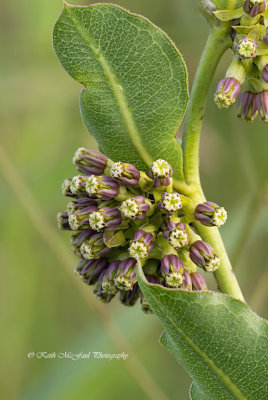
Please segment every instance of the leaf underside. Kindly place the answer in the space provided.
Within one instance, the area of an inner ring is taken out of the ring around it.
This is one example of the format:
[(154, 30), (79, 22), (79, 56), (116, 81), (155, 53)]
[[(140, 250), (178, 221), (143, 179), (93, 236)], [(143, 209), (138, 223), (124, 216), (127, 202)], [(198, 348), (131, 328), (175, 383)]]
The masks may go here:
[(131, 13), (117, 6), (109, 4), (98, 4), (85, 7), (70, 6), (65, 4), (62, 13), (55, 26), (53, 35), (55, 51), (65, 70), (76, 80), (84, 85), (80, 99), (82, 117), (89, 131), (96, 139), (103, 152), (114, 161), (127, 161), (146, 171), (153, 160), (160, 158), (166, 159), (173, 167), (176, 179), (182, 179), (182, 162), (181, 147), (175, 139), (175, 135), (187, 107), (188, 97), (187, 71), (181, 55), (169, 38), (158, 28), (145, 18)]
[(165, 330), (161, 341), (188, 372), (194, 381), (190, 391), (192, 400), (224, 400), (243, 399), (257, 400), (268, 399), (268, 323), (256, 315), (245, 303), (223, 294), (211, 292), (192, 292), (181, 290), (166, 289), (156, 285), (150, 285), (146, 280), (140, 268), (138, 278), (140, 286), (151, 308), (159, 318)]

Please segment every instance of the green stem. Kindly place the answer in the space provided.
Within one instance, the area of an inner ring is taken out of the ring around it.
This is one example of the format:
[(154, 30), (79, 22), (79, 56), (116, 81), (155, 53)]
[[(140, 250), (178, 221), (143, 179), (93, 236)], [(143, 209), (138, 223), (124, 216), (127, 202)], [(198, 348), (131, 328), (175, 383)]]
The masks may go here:
[[(215, 20), (213, 25), (211, 24), (210, 34), (201, 59), (192, 88), (191, 97), (186, 117), (183, 138), (184, 170), (186, 183), (192, 188), (191, 193), (189, 196), (193, 201), (204, 202), (205, 199), (200, 182), (199, 167), (199, 153), (200, 137), (202, 126), (202, 122), (206, 105), (210, 84), (218, 64), (225, 51), (230, 47), (232, 42), (229, 33), (229, 23), (223, 23), (215, 25)], [(221, 260), (221, 264), (219, 269), (214, 274), (219, 289), (223, 292), (240, 299), (244, 301), (243, 295), (234, 274), (220, 234), (217, 228), (209, 228), (204, 226), (200, 223), (196, 222), (195, 227), (198, 234), (206, 241), (210, 243)]]
[(205, 108), (210, 85), (217, 66), (223, 54), (231, 44), (231, 40), (230, 35), (228, 35), (229, 24), (224, 23), (219, 25), (218, 27), (211, 27), (210, 33), (199, 65), (193, 85), (185, 123), (183, 138), (184, 171), (186, 183), (193, 184), (200, 187), (199, 166), (199, 154), (200, 136)]

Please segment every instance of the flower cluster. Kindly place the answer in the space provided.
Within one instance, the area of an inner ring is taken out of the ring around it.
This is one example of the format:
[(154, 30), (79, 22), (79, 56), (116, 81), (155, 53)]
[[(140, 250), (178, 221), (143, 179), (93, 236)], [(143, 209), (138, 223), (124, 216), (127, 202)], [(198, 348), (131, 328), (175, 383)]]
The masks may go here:
[(268, 2), (264, 0), (246, 0), (241, 8), (233, 10), (227, 10), (215, 12), (217, 18), (224, 21), (231, 20), (233, 35), (233, 59), (229, 68), (226, 73), (226, 77), (220, 81), (217, 87), (214, 99), (219, 108), (227, 108), (233, 104), (240, 94), (238, 102), (238, 117), (247, 121), (254, 121), (258, 114), (263, 122), (268, 122)]
[(220, 261), (213, 248), (194, 231), (194, 223), (200, 223), (206, 226), (220, 226), (226, 221), (227, 213), (223, 208), (212, 202), (197, 204), (173, 189), (172, 168), (164, 159), (154, 161), (147, 175), (142, 171), (138, 171), (132, 164), (120, 162), (115, 163), (99, 152), (81, 148), (76, 151), (73, 161), (76, 167), (84, 175), (78, 175), (64, 181), (62, 187), (63, 194), (70, 198), (66, 211), (58, 213), (58, 224), (60, 229), (73, 231), (71, 238), (71, 249), (80, 260), (74, 270), (86, 284), (94, 286), (94, 294), (106, 303), (117, 295), (124, 305), (133, 305), (140, 299), (144, 312), (150, 312), (149, 306), (140, 290), (137, 280), (136, 272), (137, 262), (141, 266), (148, 282), (170, 288), (182, 288), (186, 290), (205, 290), (207, 287), (204, 276), (197, 271), (197, 266), (207, 272), (215, 271), (220, 266)]

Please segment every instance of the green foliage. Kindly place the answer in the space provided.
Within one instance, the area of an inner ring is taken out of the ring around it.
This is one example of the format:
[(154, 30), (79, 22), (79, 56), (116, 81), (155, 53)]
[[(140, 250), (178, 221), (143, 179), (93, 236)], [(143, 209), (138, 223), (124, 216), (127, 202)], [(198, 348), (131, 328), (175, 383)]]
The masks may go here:
[(128, 12), (118, 6), (101, 4), (84, 7), (73, 7), (65, 4), (64, 9), (54, 28), (54, 47), (61, 64), (74, 79), (84, 84), (85, 88), (81, 93), (81, 106), (82, 116), (89, 131), (96, 139), (102, 151), (115, 161), (125, 161), (130, 162), (140, 169), (147, 170), (152, 161), (158, 158), (163, 158), (173, 165), (176, 178), (183, 179), (181, 149), (176, 139), (175, 135), (186, 109), (188, 97), (187, 71), (181, 55), (169, 38), (158, 28), (145, 18)]
[(268, 323), (259, 317), (243, 302), (222, 294), (211, 292), (191, 292), (180, 290), (163, 289), (159, 286), (148, 284), (140, 269), (139, 284), (150, 306), (159, 318), (165, 330), (161, 341), (190, 374), (194, 380), (191, 391), (192, 400), (222, 400), (245, 399), (258, 400), (268, 398), (268, 361), (267, 357), (268, 347)]
[(212, 0), (215, 5), (216, 5), (217, 9), (221, 10), (230, 9), (233, 4), (233, 7), (231, 8), (237, 8), (242, 6), (244, 2), (244, 0), (235, 0), (237, 1), (231, 0)]

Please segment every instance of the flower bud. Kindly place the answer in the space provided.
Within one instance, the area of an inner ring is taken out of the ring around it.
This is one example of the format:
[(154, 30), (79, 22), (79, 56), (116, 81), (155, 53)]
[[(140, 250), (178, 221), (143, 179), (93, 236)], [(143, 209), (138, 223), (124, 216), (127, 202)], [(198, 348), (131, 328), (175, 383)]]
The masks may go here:
[(105, 255), (106, 254), (111, 251), (111, 249), (106, 247), (104, 243), (103, 237), (102, 233), (96, 233), (90, 237), (90, 239), (82, 243), (80, 250), (84, 258), (90, 260), (94, 259), (98, 259)]
[(225, 209), (212, 202), (206, 202), (198, 205), (195, 210), (195, 218), (204, 225), (207, 226), (217, 226), (217, 227), (221, 226), (226, 222), (227, 218), (227, 213)]
[(117, 162), (112, 165), (110, 172), (111, 176), (121, 184), (125, 186), (134, 186), (138, 185), (140, 177), (140, 173), (134, 165), (127, 163), (119, 162)]
[(188, 237), (186, 229), (186, 225), (182, 223), (179, 223), (175, 224), (175, 223), (171, 221), (167, 224), (167, 228), (163, 233), (163, 235), (174, 248), (181, 248), (187, 245), (188, 243)]
[(68, 203), (67, 208), (67, 212), (69, 216), (77, 211), (81, 210), (88, 207), (97, 207), (97, 205), (96, 201), (87, 197), (80, 197), (76, 199), (75, 199), (71, 202)]
[(263, 37), (263, 42), (268, 43), (268, 27), (266, 27), (266, 33)]
[(184, 270), (184, 266), (181, 260), (176, 255), (172, 254), (173, 255), (165, 256), (161, 261), (161, 265), (160, 269), (161, 273), (165, 279), (165, 282), (167, 286), (172, 287), (178, 287), (182, 286), (184, 278), (183, 274)]
[(250, 15), (251, 17), (255, 17), (259, 14), (264, 12), (266, 7), (266, 5), (265, 0), (246, 0), (243, 7), (245, 12), (246, 13)]
[(239, 98), (238, 103), (238, 117), (252, 122), (256, 117), (258, 113), (258, 109), (256, 103), (256, 93), (249, 92), (245, 91), (243, 91)]
[(85, 190), (86, 183), (87, 179), (87, 177), (79, 175), (74, 177), (73, 177), (71, 182), (70, 189), (70, 190), (73, 194), (74, 195), (86, 195)]
[(93, 292), (98, 299), (106, 303), (108, 303), (112, 300), (116, 293), (108, 293), (103, 290), (103, 280), (106, 272), (104, 269), (100, 275), (95, 285)]
[(68, 215), (66, 211), (62, 212), (60, 212), (57, 214), (57, 218), (58, 228), (61, 230), (72, 230), (72, 229), (69, 224), (68, 217)]
[(91, 207), (87, 207), (80, 210), (78, 210), (71, 214), (69, 214), (69, 219), (68, 217), (69, 224), (72, 230), (76, 231), (78, 230), (85, 229), (89, 228), (89, 218), (92, 212), (96, 211), (99, 209), (95, 206), (89, 206)]
[(115, 295), (118, 291), (118, 289), (115, 284), (114, 279), (118, 271), (119, 265), (120, 265), (120, 261), (113, 261), (109, 266), (106, 271), (103, 277), (102, 284), (102, 288), (104, 293)]
[(268, 82), (268, 65), (267, 63), (263, 69), (262, 74), (263, 81), (264, 80), (267, 84)]
[(268, 122), (268, 91), (264, 91), (262, 92), (257, 94), (256, 97), (256, 106), (258, 110), (260, 117), (264, 122)]
[(135, 258), (129, 258), (121, 262), (118, 268), (117, 274), (114, 280), (115, 284), (115, 285), (118, 289), (126, 291), (131, 290), (136, 282), (137, 282), (136, 273), (135, 267), (137, 262)]
[(179, 211), (182, 207), (182, 202), (179, 193), (174, 192), (172, 193), (163, 192), (161, 196), (162, 200), (159, 204), (158, 203), (160, 209), (164, 209), (166, 211), (170, 214), (175, 213), (173, 212)]
[(155, 161), (154, 161), (150, 168), (149, 173), (149, 177), (153, 178), (153, 183), (155, 187), (164, 186), (169, 186), (171, 182), (171, 178), (173, 174), (173, 170), (169, 163), (168, 163), (164, 160), (160, 159)]
[(91, 196), (102, 199), (103, 200), (107, 200), (115, 198), (118, 194), (119, 190), (119, 184), (109, 176), (97, 176), (91, 175), (93, 176), (87, 177), (85, 188), (87, 193)]
[(92, 212), (89, 216), (89, 224), (92, 229), (99, 232), (100, 231), (106, 230), (109, 231), (113, 230), (122, 223), (122, 218), (119, 210), (115, 208), (105, 207), (96, 211)]
[(241, 90), (241, 85), (236, 79), (232, 78), (226, 78), (222, 80), (218, 84), (214, 98), (214, 101), (217, 106), (221, 109), (222, 108), (227, 108), (232, 105), (235, 101)]
[(184, 268), (183, 277), (184, 278), (183, 281), (182, 288), (186, 290), (192, 290), (192, 281), (191, 276)]
[(75, 232), (71, 237), (71, 249), (76, 256), (82, 258), (82, 254), (80, 249), (83, 242), (84, 242), (90, 238), (91, 236), (95, 234), (95, 233), (96, 232), (91, 229), (86, 229), (88, 230), (79, 231)]
[(105, 170), (107, 161), (107, 157), (98, 151), (85, 149), (86, 148), (78, 148), (78, 149), (75, 153), (73, 160), (73, 164), (77, 167), (77, 169), (86, 175), (99, 175), (103, 174), (104, 170)]
[(106, 266), (107, 268), (107, 263), (106, 259), (102, 258), (103, 259), (93, 259), (89, 261), (83, 258), (75, 268), (75, 272), (79, 275), (80, 275), (81, 279), (89, 285), (95, 284), (99, 278), (99, 277), (104, 270), (105, 272)]
[(235, 49), (237, 52), (240, 58), (243, 59), (255, 58), (257, 55), (256, 51), (257, 51), (258, 42), (251, 39), (247, 37), (244, 37), (236, 44)]
[(121, 203), (121, 205), (120, 209), (122, 213), (126, 218), (133, 219), (142, 220), (146, 217), (146, 213), (150, 210), (151, 204), (149, 200), (145, 199), (145, 197), (139, 195), (139, 196), (132, 197), (127, 199)]
[(132, 289), (133, 290), (124, 291), (120, 291), (119, 298), (120, 302), (125, 305), (128, 306), (134, 306), (136, 303), (139, 297), (140, 293), (140, 289), (138, 285), (138, 283), (135, 283)]
[(153, 236), (151, 233), (147, 233), (142, 230), (139, 230), (135, 232), (134, 239), (130, 241), (129, 252), (131, 256), (132, 257), (139, 260), (140, 259), (146, 258), (153, 249), (154, 246), (153, 241)]
[(71, 188), (70, 190), (72, 180), (70, 179), (65, 179), (62, 184), (62, 193), (64, 196), (73, 197), (74, 197), (74, 195), (71, 190)]
[(208, 272), (213, 272), (219, 268), (220, 264), (220, 260), (218, 256), (216, 255), (214, 250), (210, 244), (202, 241), (198, 240), (191, 245), (190, 250), (190, 257), (192, 261), (194, 264)]
[(200, 273), (196, 272), (191, 274), (192, 286), (193, 284), (194, 289), (199, 290), (205, 290), (207, 289), (207, 285), (205, 279)]

